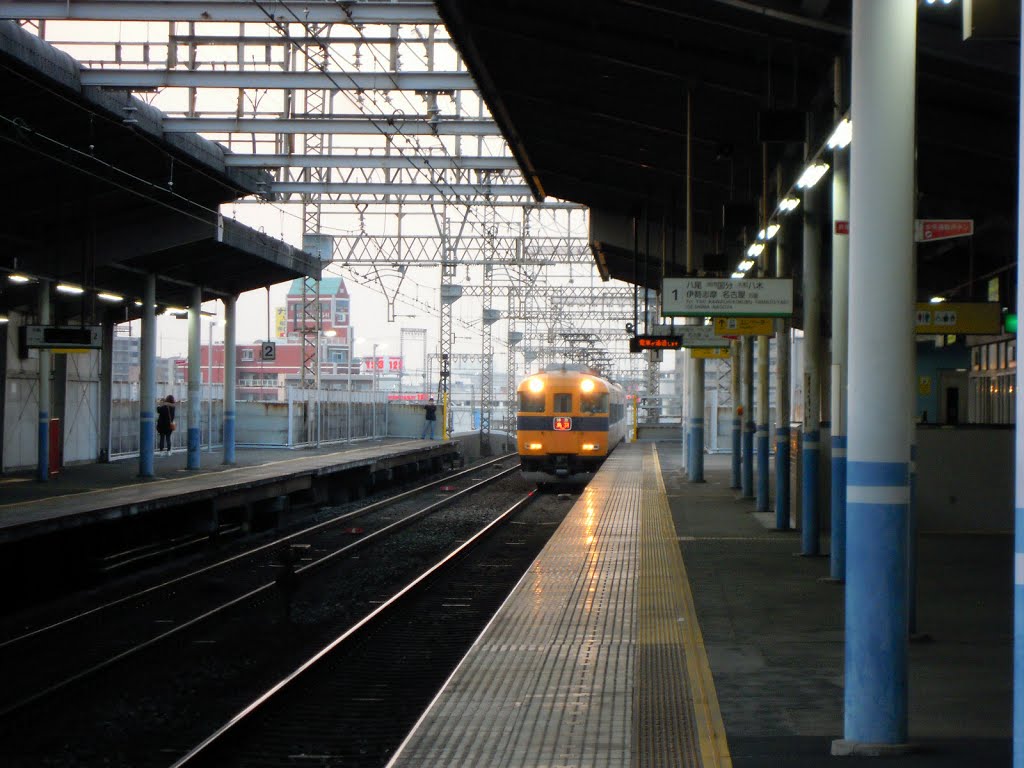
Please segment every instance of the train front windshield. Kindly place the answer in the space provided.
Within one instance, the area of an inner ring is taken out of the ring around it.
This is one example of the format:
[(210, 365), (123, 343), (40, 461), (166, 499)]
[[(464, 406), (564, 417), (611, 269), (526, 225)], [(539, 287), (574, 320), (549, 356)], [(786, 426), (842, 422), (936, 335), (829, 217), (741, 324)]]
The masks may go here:
[(545, 392), (533, 392), (523, 391), (519, 393), (519, 411), (530, 413), (543, 413), (545, 409)]
[(584, 414), (608, 414), (608, 409), (609, 397), (608, 393), (591, 392), (581, 394), (580, 399), (580, 412)]

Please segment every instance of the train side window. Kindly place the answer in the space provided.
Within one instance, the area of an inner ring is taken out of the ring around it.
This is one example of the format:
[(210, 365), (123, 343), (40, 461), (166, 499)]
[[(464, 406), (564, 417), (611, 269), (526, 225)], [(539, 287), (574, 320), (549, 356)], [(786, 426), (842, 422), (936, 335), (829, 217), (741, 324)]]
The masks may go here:
[(545, 392), (536, 392), (519, 392), (519, 412), (543, 413), (545, 409)]
[(553, 396), (553, 413), (572, 413), (572, 397), (571, 393), (555, 393)]
[(608, 393), (589, 393), (581, 394), (580, 411), (585, 414), (603, 414), (608, 412)]

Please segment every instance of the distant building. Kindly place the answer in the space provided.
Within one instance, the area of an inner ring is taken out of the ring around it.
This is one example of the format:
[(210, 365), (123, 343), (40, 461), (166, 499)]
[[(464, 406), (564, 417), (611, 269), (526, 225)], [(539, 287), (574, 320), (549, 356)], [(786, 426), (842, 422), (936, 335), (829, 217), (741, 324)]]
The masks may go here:
[[(286, 307), (278, 309), (275, 313), (275, 359), (266, 361), (263, 357), (263, 343), (236, 344), (237, 400), (283, 400), (287, 387), (301, 385), (304, 369), (302, 336), (303, 318), (302, 280), (294, 280), (286, 297)], [(352, 329), (349, 296), (343, 278), (324, 278), (320, 283), (319, 316), (320, 380), (322, 389), (366, 389), (372, 388), (374, 362), (369, 358), (351, 358)], [(201, 380), (220, 384), (224, 382), (224, 345), (218, 343), (213, 345), (211, 361), (209, 345), (201, 345)], [(401, 359), (397, 357), (377, 357), (376, 364), (379, 386), (386, 374), (401, 371)], [(187, 371), (187, 359), (177, 362), (182, 372)]]

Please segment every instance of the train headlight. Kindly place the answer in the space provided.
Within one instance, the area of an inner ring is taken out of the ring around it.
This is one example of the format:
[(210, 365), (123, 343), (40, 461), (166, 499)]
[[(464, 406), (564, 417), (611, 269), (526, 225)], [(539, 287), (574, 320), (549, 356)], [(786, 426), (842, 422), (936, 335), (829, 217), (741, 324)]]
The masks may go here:
[(541, 450), (543, 447), (541, 443), (528, 443), (526, 447), (529, 450)]
[(595, 387), (595, 382), (591, 379), (583, 379), (580, 384), (581, 390), (585, 393), (589, 393), (593, 391)]
[(544, 385), (542, 380), (535, 378), (531, 378), (528, 382), (528, 389), (532, 392), (536, 393), (542, 391)]
[(595, 451), (600, 449), (600, 444), (596, 443), (583, 443), (581, 447), (585, 451)]

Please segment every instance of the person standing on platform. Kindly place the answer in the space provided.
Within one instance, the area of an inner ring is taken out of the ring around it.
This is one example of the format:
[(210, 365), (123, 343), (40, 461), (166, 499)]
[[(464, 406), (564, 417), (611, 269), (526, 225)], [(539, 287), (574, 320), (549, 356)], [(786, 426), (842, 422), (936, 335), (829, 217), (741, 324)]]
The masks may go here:
[(421, 439), (425, 439), (429, 430), (429, 439), (433, 440), (436, 421), (436, 415), (437, 407), (433, 398), (430, 398), (428, 402), (424, 407), (425, 411), (425, 420), (423, 430), (421, 435)]
[(157, 416), (156, 429), (159, 436), (159, 451), (165, 451), (169, 454), (171, 450), (171, 434), (176, 429), (175, 417), (174, 396), (169, 394), (158, 406), (157, 411)]

